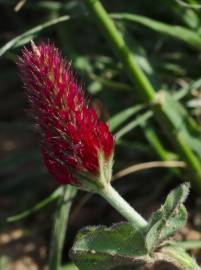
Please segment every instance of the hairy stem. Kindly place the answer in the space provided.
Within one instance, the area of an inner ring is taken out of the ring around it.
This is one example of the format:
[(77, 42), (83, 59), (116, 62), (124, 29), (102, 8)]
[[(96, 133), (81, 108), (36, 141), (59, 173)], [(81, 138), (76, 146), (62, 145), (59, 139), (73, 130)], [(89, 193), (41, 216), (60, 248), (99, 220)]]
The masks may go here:
[(103, 189), (99, 190), (99, 194), (112, 206), (128, 221), (133, 225), (135, 229), (139, 229), (145, 227), (147, 224), (146, 220), (133, 208), (129, 205), (127, 201), (125, 201), (115, 189), (109, 184)]

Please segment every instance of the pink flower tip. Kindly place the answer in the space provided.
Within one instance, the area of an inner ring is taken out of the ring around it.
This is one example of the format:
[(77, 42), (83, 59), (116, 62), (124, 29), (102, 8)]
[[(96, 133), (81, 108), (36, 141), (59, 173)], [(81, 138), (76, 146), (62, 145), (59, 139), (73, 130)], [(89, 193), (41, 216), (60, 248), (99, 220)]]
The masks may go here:
[(52, 176), (61, 184), (70, 184), (82, 186), (85, 181), (98, 182), (100, 177), (102, 169), (100, 163), (104, 163), (104, 167), (111, 166), (114, 147), (114, 138), (110, 132), (106, 123), (98, 118), (95, 110), (88, 105), (81, 87), (76, 81), (69, 63), (62, 59), (58, 50), (52, 43), (42, 43), (37, 46), (33, 42), (30, 49), (25, 48), (22, 52), (22, 56), (18, 60), (18, 65), (20, 70), (21, 78), (23, 82), (35, 121), (39, 128), (41, 136), (41, 151), (43, 156), (44, 162)]

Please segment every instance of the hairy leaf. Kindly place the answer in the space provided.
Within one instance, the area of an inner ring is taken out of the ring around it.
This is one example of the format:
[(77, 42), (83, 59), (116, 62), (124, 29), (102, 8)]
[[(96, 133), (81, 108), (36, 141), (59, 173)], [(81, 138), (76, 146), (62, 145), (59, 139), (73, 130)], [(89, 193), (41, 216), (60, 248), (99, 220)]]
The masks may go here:
[(189, 184), (183, 184), (169, 193), (164, 204), (164, 205), (152, 215), (149, 222), (145, 242), (148, 252), (151, 253), (165, 240), (171, 236), (185, 225), (187, 218), (187, 213), (185, 208), (183, 204), (189, 192)]
[[(80, 232), (75, 242), (71, 253), (73, 260), (78, 267), (82, 270), (100, 270), (119, 269), (123, 269), (128, 270), (130, 266), (135, 267), (139, 265), (143, 265), (144, 263), (146, 252), (144, 245), (144, 241), (141, 233), (134, 230), (133, 226), (127, 223), (120, 223), (108, 228), (104, 226), (86, 228), (85, 230)], [(131, 269), (137, 269), (136, 267)]]

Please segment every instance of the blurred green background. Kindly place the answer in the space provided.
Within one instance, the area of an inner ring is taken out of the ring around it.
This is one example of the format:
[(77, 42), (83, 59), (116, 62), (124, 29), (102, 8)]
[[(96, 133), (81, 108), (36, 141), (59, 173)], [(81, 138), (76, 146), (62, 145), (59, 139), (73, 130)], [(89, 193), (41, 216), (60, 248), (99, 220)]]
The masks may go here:
[[(82, 81), (83, 87), (91, 97), (91, 103), (96, 109), (101, 118), (109, 122), (112, 131), (116, 136), (114, 174), (127, 167), (124, 177), (115, 180), (114, 186), (146, 217), (159, 206), (168, 191), (182, 181), (191, 180), (193, 188), (187, 204), (190, 213), (188, 227), (178, 236), (178, 240), (200, 240), (201, 221), (200, 216), (201, 201), (199, 189), (197, 185), (200, 181), (195, 172), (170, 141), (167, 134), (156, 121), (151, 105), (138, 97), (138, 86), (130, 82), (127, 69), (104, 36), (104, 30), (97, 26), (93, 16), (89, 15), (84, 0), (54, 1), (23, 1), (0, 0), (0, 103), (0, 270), (46, 269), (47, 260), (55, 198), (50, 198), (51, 203), (43, 207), (37, 203), (48, 197), (58, 187), (48, 174), (41, 161), (38, 136), (28, 112), (28, 107), (16, 65), (16, 61), (22, 47), (33, 39), (36, 44), (41, 41), (53, 41), (63, 54), (72, 64), (77, 73), (77, 79)], [(175, 107), (174, 102), (169, 106), (176, 110), (175, 123), (178, 115), (181, 124), (172, 134), (179, 132), (179, 128), (185, 129), (186, 114), (196, 126), (196, 137), (190, 129), (192, 137), (185, 141), (185, 145), (191, 147), (196, 157), (200, 160), (199, 147), (201, 124), (201, 3), (196, 0), (157, 0), (125, 1), (106, 0), (102, 3), (116, 24), (118, 30), (123, 36), (139, 67), (143, 70), (156, 92), (167, 91), (185, 110), (185, 114)], [(92, 224), (109, 224), (121, 220), (120, 216), (98, 197), (79, 192), (74, 200), (67, 233), (63, 259), (64, 265), (69, 262), (68, 253), (75, 235), (81, 227)], [(23, 211), (34, 212), (26, 218), (19, 219), (14, 222), (8, 222), (7, 218)], [(190, 247), (190, 251), (199, 259), (200, 255), (199, 249)], [(129, 167), (141, 163), (141, 170), (137, 167)], [(157, 161), (149, 168), (151, 161)], [(168, 168), (162, 168), (170, 161)], [(35, 204), (38, 211), (33, 210)], [(66, 270), (72, 268), (66, 266)]]

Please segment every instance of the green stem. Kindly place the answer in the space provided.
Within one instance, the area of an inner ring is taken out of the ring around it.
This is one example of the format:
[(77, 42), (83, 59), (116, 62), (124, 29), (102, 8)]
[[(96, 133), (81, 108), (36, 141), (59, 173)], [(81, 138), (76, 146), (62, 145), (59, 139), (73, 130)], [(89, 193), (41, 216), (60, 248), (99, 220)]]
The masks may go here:
[(157, 104), (156, 94), (152, 85), (144, 73), (138, 65), (136, 60), (132, 52), (127, 45), (123, 37), (123, 36), (117, 28), (99, 0), (84, 0), (91, 14), (97, 22), (103, 32), (111, 45), (112, 45), (116, 53), (123, 63), (130, 78), (134, 85), (138, 95), (143, 101), (148, 103), (153, 104), (153, 109), (156, 119), (166, 132), (168, 137), (171, 142), (178, 150), (180, 154), (182, 159), (186, 161), (195, 173), (197, 177), (194, 178), (198, 187), (201, 189), (201, 163), (199, 158), (195, 154), (193, 149), (191, 145), (181, 143), (177, 135), (178, 129), (175, 118), (180, 118), (181, 121), (183, 121), (182, 132), (187, 132), (192, 139), (197, 138), (194, 133), (195, 133), (191, 126), (189, 124), (189, 116), (185, 116), (184, 120), (181, 111), (181, 105), (176, 101), (169, 95), (168, 105), (162, 103), (159, 107)]
[(113, 22), (110, 18), (105, 10), (99, 0), (85, 0), (88, 7), (94, 17), (97, 21), (98, 25), (100, 25), (106, 37), (112, 45), (118, 55), (120, 55), (122, 60), (128, 71), (130, 75), (130, 78), (133, 82), (140, 89), (144, 89), (139, 93), (143, 100), (144, 99), (151, 101), (155, 100), (155, 95), (154, 90), (152, 86), (147, 78), (141, 69), (139, 69), (134, 56), (132, 52), (128, 48), (125, 41)]
[(70, 186), (64, 186), (63, 188), (63, 192), (60, 197), (58, 201), (57, 209), (56, 210), (54, 220), (54, 225), (52, 233), (51, 245), (50, 249), (49, 266), (49, 270), (59, 270), (61, 264), (61, 260), (62, 252), (65, 236), (65, 234), (67, 226), (68, 217), (72, 202), (72, 200), (76, 193), (76, 189), (73, 187), (69, 185)]
[(127, 201), (125, 201), (115, 189), (109, 184), (103, 189), (99, 190), (99, 194), (112, 206), (128, 221), (135, 227), (133, 228), (139, 229), (145, 227), (147, 224), (146, 220), (133, 208), (129, 205)]

